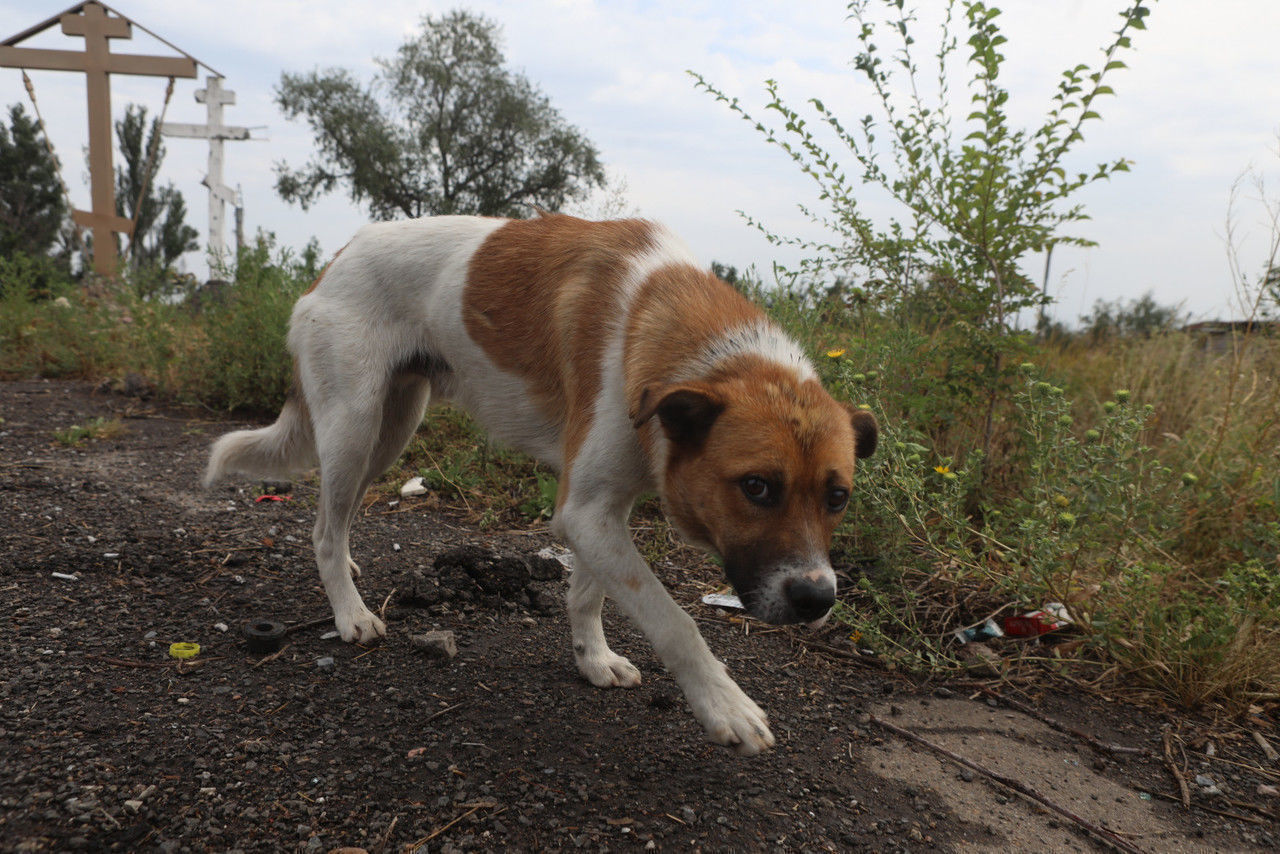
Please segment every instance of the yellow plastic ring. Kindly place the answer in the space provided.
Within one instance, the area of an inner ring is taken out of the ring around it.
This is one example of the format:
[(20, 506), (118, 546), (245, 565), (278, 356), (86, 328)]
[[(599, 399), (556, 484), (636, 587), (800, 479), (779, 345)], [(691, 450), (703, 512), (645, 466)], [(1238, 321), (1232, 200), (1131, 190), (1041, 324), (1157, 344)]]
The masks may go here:
[(169, 651), (170, 656), (177, 659), (189, 659), (194, 657), (200, 653), (200, 645), (196, 643), (186, 642), (179, 642), (171, 644)]

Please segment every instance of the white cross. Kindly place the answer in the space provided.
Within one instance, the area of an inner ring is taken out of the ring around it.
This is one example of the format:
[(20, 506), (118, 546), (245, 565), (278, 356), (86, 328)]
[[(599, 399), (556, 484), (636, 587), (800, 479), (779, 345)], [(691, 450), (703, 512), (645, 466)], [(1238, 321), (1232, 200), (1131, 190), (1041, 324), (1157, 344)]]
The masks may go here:
[(203, 138), (209, 140), (208, 172), (202, 183), (209, 189), (209, 219), (208, 233), (209, 249), (215, 260), (222, 260), (225, 249), (223, 230), (226, 203), (237, 204), (237, 193), (222, 182), (224, 140), (246, 140), (250, 138), (250, 128), (223, 125), (222, 106), (235, 104), (235, 91), (222, 89), (222, 77), (208, 76), (205, 88), (196, 90), (195, 100), (207, 106), (207, 125), (163, 122), (160, 129), (163, 135), (176, 137)]

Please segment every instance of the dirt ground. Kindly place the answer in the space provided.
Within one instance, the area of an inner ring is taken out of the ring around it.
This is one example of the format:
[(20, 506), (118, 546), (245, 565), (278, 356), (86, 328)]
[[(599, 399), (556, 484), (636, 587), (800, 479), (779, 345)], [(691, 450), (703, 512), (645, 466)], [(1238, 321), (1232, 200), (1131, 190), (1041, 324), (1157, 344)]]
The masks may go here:
[[(833, 628), (820, 633), (750, 623), (699, 602), (717, 582), (715, 567), (700, 559), (656, 569), (749, 694), (769, 712), (778, 747), (746, 761), (708, 742), (647, 645), (615, 612), (605, 615), (613, 645), (641, 668), (646, 682), (636, 690), (597, 691), (575, 673), (562, 606), (563, 570), (535, 554), (555, 542), (542, 528), (483, 533), (424, 507), (425, 499), (373, 502), (354, 528), (364, 599), (389, 615), (389, 638), (363, 648), (326, 637), (332, 626), (310, 553), (314, 481), (295, 481), (283, 501), (255, 501), (262, 484), (245, 483), (203, 491), (198, 483), (210, 439), (235, 425), (82, 384), (32, 381), (0, 384), (0, 849), (6, 851), (306, 851), (614, 850), (1089, 851), (1107, 847), (1075, 822), (881, 724), (912, 733), (1036, 791), (1069, 813), (1114, 832), (1127, 851), (1275, 851), (1280, 770), (1243, 727), (1215, 726), (1033, 682), (920, 684), (877, 668)], [(292, 626), (279, 655), (250, 655), (240, 628), (262, 618)], [(97, 417), (120, 418), (119, 433), (66, 447), (53, 434)], [(435, 629), (454, 631), (459, 654), (441, 663), (409, 639)], [(199, 642), (199, 656), (183, 662), (168, 654), (171, 642)], [(1269, 719), (1244, 724), (1280, 745)], [(1192, 808), (1180, 804), (1179, 775), (1186, 783)]]

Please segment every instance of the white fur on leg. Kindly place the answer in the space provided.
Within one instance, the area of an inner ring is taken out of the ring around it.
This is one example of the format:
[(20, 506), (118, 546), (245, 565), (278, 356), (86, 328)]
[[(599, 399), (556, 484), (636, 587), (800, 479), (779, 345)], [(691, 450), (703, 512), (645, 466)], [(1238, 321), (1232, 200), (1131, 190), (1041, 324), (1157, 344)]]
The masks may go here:
[(352, 579), (359, 579), (362, 573), (361, 569), (357, 563), (349, 556), (347, 559), (348, 566)]
[(772, 747), (776, 743), (769, 727), (767, 714), (731, 679), (724, 663), (713, 659), (711, 668), (696, 676), (676, 676), (695, 716), (712, 742), (732, 747), (740, 755), (755, 755)]
[(608, 646), (603, 633), (601, 613), (604, 597), (603, 589), (591, 577), (587, 568), (581, 565), (570, 577), (569, 589), (566, 598), (571, 626), (575, 659), (580, 673), (592, 684), (599, 688), (622, 687), (627, 688), (639, 686), (642, 680), (639, 670), (625, 657), (615, 654)]
[(357, 596), (354, 605), (334, 606), (335, 625), (343, 641), (350, 643), (370, 642), (386, 636), (386, 624), (369, 610)]
[[(739, 755), (755, 755), (775, 745), (766, 715), (733, 681), (723, 663), (714, 658), (691, 617), (674, 602), (637, 551), (628, 534), (623, 514), (605, 504), (577, 505), (572, 495), (561, 511), (562, 528), (582, 566), (590, 568), (592, 581), (600, 585), (649, 638), (662, 661), (678, 682), (694, 714), (712, 742), (732, 747)], [(579, 595), (588, 600), (589, 591), (570, 591), (572, 597)], [(575, 653), (579, 638), (575, 633)], [(570, 606), (571, 622), (575, 608)], [(589, 644), (583, 652), (593, 651)]]

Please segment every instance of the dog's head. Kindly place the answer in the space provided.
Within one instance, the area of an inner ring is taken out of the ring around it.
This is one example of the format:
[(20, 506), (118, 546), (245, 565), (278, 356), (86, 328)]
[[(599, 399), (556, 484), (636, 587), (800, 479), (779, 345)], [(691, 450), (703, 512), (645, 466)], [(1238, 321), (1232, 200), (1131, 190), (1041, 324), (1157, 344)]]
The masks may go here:
[(872, 414), (835, 401), (815, 379), (801, 380), (786, 369), (762, 361), (748, 370), (644, 391), (634, 422), (638, 428), (656, 416), (666, 441), (659, 489), (669, 519), (687, 540), (721, 555), (727, 576), (750, 614), (771, 623), (820, 623), (835, 602), (835, 576), (828, 557), (833, 530), (848, 508), (856, 459), (873, 454), (879, 432)]

